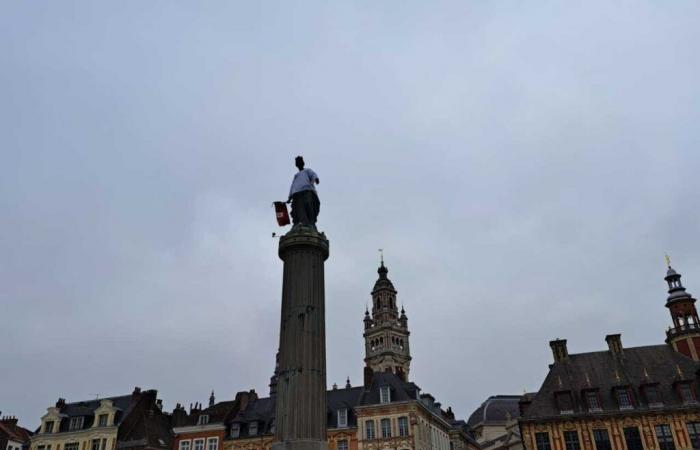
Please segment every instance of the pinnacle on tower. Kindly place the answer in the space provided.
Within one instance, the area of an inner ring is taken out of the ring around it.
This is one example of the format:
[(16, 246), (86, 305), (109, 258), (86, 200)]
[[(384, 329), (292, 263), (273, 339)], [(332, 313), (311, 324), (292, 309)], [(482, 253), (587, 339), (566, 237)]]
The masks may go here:
[(667, 272), (664, 278), (668, 285), (668, 295), (665, 307), (669, 308), (673, 324), (666, 332), (667, 337), (666, 342), (671, 345), (677, 351), (697, 361), (700, 360), (700, 345), (696, 345), (696, 342), (700, 336), (700, 322), (695, 305), (696, 300), (692, 296), (681, 283), (681, 274), (677, 272), (671, 267), (669, 259), (667, 255)]

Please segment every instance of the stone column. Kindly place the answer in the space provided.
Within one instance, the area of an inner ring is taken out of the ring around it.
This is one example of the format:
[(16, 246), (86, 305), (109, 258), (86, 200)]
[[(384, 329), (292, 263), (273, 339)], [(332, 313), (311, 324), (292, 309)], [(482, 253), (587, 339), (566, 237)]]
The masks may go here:
[(277, 388), (274, 450), (327, 450), (326, 423), (326, 379), (324, 263), (329, 254), (329, 244), (324, 234), (307, 227), (297, 226), (279, 240), (279, 256), (284, 262), (280, 334), (279, 355), (279, 376)]

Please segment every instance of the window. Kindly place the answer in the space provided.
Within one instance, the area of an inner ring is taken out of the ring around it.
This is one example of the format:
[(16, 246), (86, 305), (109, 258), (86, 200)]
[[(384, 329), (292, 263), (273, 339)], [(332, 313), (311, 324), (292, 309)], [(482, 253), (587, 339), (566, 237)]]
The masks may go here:
[(644, 449), (638, 427), (628, 427), (623, 430), (627, 446), (627, 450), (644, 450)]
[(83, 423), (84, 419), (81, 415), (80, 417), (74, 417), (70, 418), (69, 426), (69, 430), (79, 430), (83, 428)]
[(398, 420), (398, 426), (399, 436), (405, 437), (404, 436), (409, 436), (408, 418), (404, 416), (405, 417), (399, 417)]
[(106, 427), (108, 423), (108, 414), (100, 414), (98, 417), (98, 426), (101, 427)]
[(536, 444), (537, 450), (551, 450), (551, 446), (548, 433), (546, 432), (539, 432), (535, 434)]
[(585, 394), (586, 401), (589, 411), (596, 412), (601, 410), (600, 404), (598, 396), (598, 392), (594, 391), (587, 391)]
[(77, 442), (74, 442), (70, 443), (66, 443), (64, 446), (64, 450), (78, 450), (79, 448), (79, 443)]
[(673, 438), (670, 427), (671, 426), (663, 424), (665, 425), (656, 425), (655, 428), (656, 435), (660, 450), (675, 450), (675, 446)]
[(48, 421), (45, 423), (45, 427), (44, 432), (47, 433), (53, 433), (54, 421)]
[(180, 441), (179, 446), (179, 450), (190, 450), (191, 445), (191, 441), (187, 440), (183, 440), (185, 441)]
[(391, 436), (391, 422), (389, 418), (383, 418), (380, 423), (381, 425), (382, 437), (385, 438), (390, 438)]
[(102, 441), (101, 450), (106, 450), (107, 439), (105, 438), (103, 438)]
[(695, 402), (695, 397), (692, 388), (689, 384), (685, 383), (679, 385), (679, 392), (683, 403), (691, 403)]
[(216, 438), (209, 438), (207, 441), (207, 450), (217, 450), (218, 448), (218, 438), (214, 437)]
[(564, 438), (565, 442), (566, 450), (580, 450), (580, 446), (579, 439), (577, 431), (564, 431)]
[(625, 388), (620, 388), (616, 390), (616, 391), (619, 408), (621, 410), (626, 410), (633, 409), (633, 406), (629, 391)]
[(337, 450), (348, 450), (348, 441), (344, 439), (342, 440), (338, 440), (337, 443)]
[(92, 439), (91, 444), (91, 450), (100, 450), (101, 443), (100, 439)]
[(193, 441), (193, 450), (204, 450), (205, 439), (196, 439), (194, 440)]
[(390, 395), (390, 387), (388, 386), (382, 386), (380, 389), (380, 403), (390, 403), (391, 400)]
[(257, 435), (258, 433), (258, 424), (257, 422), (253, 422), (249, 424), (249, 435), (252, 436)]
[(373, 420), (367, 420), (365, 423), (365, 429), (366, 439), (375, 439), (375, 424)]
[(700, 422), (691, 422), (687, 424), (687, 428), (691, 443), (693, 449), (700, 450)]
[(205, 425), (209, 423), (209, 415), (203, 414), (204, 415), (200, 415), (198, 419), (198, 425)]
[(605, 429), (597, 429), (593, 431), (593, 436), (595, 444), (596, 450), (611, 450), (611, 443), (609, 437), (608, 431)]
[(238, 424), (233, 424), (231, 427), (231, 428), (230, 436), (233, 438), (238, 438), (240, 435), (240, 425)]
[(657, 386), (649, 385), (644, 388), (644, 392), (647, 402), (650, 407), (655, 407), (663, 405), (660, 399), (658, 390)]
[(346, 428), (348, 425), (347, 420), (348, 416), (348, 412), (347, 408), (342, 408), (337, 411), (337, 426), (340, 428)]
[(561, 414), (573, 414), (573, 405), (570, 392), (560, 392), (555, 395), (557, 404), (559, 408)]

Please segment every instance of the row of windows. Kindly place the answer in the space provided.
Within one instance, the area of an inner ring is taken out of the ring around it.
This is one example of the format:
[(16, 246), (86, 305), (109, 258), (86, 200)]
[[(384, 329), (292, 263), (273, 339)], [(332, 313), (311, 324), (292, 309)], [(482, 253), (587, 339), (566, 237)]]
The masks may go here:
[[(205, 450), (205, 441), (204, 437), (199, 439), (187, 440), (183, 440), (179, 442), (179, 450)], [(206, 438), (206, 450), (218, 450), (218, 437), (212, 438)]]
[[(85, 416), (78, 416), (76, 417), (71, 417), (69, 420), (69, 431), (79, 430), (83, 429)], [(54, 431), (58, 431), (58, 427), (55, 425), (57, 421), (47, 420), (44, 424), (44, 433), (53, 433)], [(108, 426), (109, 414), (100, 414), (97, 419), (97, 427), (104, 427)]]
[[(106, 437), (101, 439), (91, 439), (90, 444), (89, 450), (106, 450), (107, 446), (107, 441)], [(63, 450), (80, 450), (80, 442), (68, 442), (63, 446)], [(52, 446), (50, 445), (39, 445), (35, 448), (38, 450), (52, 450)], [(61, 445), (57, 445), (57, 450), (59, 450), (60, 446)]]
[[(676, 450), (671, 427), (665, 423), (654, 427), (655, 434), (659, 445), (659, 450)], [(627, 450), (644, 450), (640, 433), (638, 427), (626, 427), (623, 430)], [(592, 431), (596, 450), (612, 450), (609, 434), (607, 429), (596, 429)], [(700, 422), (692, 422), (687, 424), (688, 433), (694, 450), (700, 450)], [(564, 431), (564, 440), (566, 450), (581, 450), (578, 431)], [(535, 436), (537, 450), (552, 450), (548, 432), (537, 432)]]
[[(388, 438), (392, 437), (392, 422), (390, 418), (383, 418), (379, 420), (380, 426), (381, 438)], [(398, 436), (404, 437), (409, 435), (408, 417), (402, 416), (397, 419)], [(365, 423), (365, 439), (371, 440), (378, 437), (375, 431), (375, 420), (367, 420)]]
[[(634, 409), (635, 405), (631, 387), (621, 387), (614, 390), (614, 396), (620, 410), (629, 410)], [(659, 391), (658, 385), (652, 384), (641, 387), (640, 390), (642, 397), (650, 407), (658, 407), (663, 405), (663, 400)], [(692, 385), (688, 383), (679, 383), (675, 388), (676, 392), (680, 399), (684, 404), (695, 403), (697, 400), (695, 392)], [(594, 412), (601, 411), (601, 404), (600, 393), (596, 390), (588, 390), (583, 393), (585, 404), (589, 411)], [(572, 414), (574, 409), (571, 394), (570, 392), (561, 392), (556, 395), (557, 402), (561, 414)]]

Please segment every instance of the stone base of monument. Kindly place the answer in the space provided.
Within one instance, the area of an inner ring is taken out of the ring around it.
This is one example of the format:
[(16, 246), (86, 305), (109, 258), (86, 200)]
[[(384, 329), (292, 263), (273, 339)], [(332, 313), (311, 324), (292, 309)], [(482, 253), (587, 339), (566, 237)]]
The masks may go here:
[(295, 441), (290, 441), (274, 443), (272, 445), (272, 450), (328, 450), (328, 446), (326, 441), (310, 440), (293, 440)]

